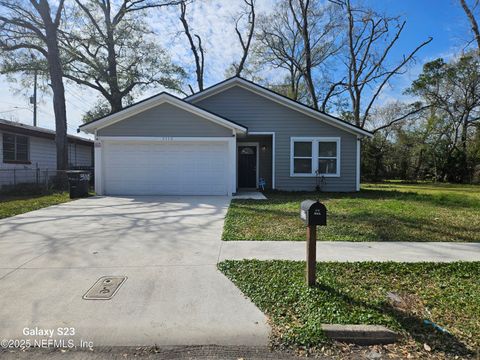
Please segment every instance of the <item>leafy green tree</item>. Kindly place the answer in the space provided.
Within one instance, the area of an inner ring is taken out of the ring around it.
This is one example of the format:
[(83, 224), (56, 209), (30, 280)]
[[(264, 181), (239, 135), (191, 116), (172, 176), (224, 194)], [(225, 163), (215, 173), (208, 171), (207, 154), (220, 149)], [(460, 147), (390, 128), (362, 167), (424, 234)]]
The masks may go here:
[[(64, 56), (65, 70), (64, 76), (78, 84), (95, 90), (105, 99), (109, 106), (108, 112), (117, 112), (139, 95), (149, 88), (161, 86), (165, 88), (180, 91), (183, 79), (185, 75), (183, 69), (173, 63), (166, 51), (158, 46), (153, 33), (145, 21), (146, 11), (143, 7), (129, 7), (132, 3), (143, 4), (146, 8), (149, 3), (140, 1), (133, 2), (128, 0), (119, 3), (108, 0), (75, 0), (75, 6), (71, 21), (61, 32), (60, 41)], [(105, 115), (107, 109), (101, 101), (98, 107), (86, 114), (85, 121), (93, 115)]]
[(441, 133), (438, 141), (446, 144), (446, 150), (443, 156), (446, 162), (441, 174), (446, 180), (458, 182), (468, 181), (472, 174), (474, 163), (479, 159), (472, 159), (469, 154), (468, 147), (474, 136), (480, 119), (480, 60), (476, 53), (467, 53), (448, 63), (441, 59), (435, 60), (424, 65), (423, 71), (407, 92), (419, 96), (427, 104), (431, 106), (434, 115), (441, 124)]

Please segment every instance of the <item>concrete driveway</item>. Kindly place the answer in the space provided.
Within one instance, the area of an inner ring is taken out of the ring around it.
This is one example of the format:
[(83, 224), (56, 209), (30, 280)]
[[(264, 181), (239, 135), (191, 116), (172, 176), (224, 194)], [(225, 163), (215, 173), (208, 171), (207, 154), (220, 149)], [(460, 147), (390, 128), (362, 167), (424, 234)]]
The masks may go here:
[[(94, 197), (47, 208), (0, 221), (0, 339), (40, 339), (46, 336), (26, 337), (21, 333), (24, 328), (56, 329), (60, 327), (74, 327), (75, 331), (74, 341), (92, 341), (94, 346), (137, 345), (185, 345), (200, 344), (241, 345), (267, 345), (269, 332), (265, 317), (216, 267), (220, 252), (223, 221), (230, 199), (226, 197), (140, 197), (132, 198)], [(112, 300), (83, 300), (82, 297), (98, 278), (110, 275), (128, 276), (127, 280)]]

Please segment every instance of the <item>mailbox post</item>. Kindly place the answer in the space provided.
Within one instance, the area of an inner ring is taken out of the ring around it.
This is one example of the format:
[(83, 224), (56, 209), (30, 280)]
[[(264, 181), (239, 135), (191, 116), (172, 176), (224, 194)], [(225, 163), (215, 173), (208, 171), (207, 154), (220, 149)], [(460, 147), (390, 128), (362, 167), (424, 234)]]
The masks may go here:
[(306, 279), (308, 286), (314, 286), (316, 282), (316, 250), (317, 230), (317, 226), (326, 226), (326, 218), (327, 210), (325, 206), (317, 200), (318, 201), (306, 200), (301, 203), (300, 216), (307, 226), (306, 253), (307, 256)]

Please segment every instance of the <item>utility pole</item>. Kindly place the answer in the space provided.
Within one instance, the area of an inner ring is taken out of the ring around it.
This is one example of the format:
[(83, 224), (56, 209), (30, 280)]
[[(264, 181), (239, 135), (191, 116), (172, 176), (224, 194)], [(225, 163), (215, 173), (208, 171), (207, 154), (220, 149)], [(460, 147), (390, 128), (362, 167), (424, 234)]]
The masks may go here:
[[(33, 126), (37, 127), (37, 84), (38, 70), (35, 63), (34, 78), (34, 90), (33, 95), (30, 99), (30, 103), (33, 104)], [(35, 57), (32, 53), (31, 58), (32, 56), (32, 60), (35, 60)]]

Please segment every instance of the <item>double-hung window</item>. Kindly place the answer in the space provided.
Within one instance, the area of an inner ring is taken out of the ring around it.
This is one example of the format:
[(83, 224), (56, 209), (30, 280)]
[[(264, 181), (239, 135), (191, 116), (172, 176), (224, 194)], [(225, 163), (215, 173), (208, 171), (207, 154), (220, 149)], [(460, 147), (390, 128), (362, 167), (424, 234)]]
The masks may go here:
[(340, 176), (340, 138), (320, 137), (291, 137), (291, 158), (290, 175), (293, 176), (305, 177), (314, 176), (336, 177)]
[(29, 138), (26, 136), (11, 134), (7, 133), (3, 133), (3, 139), (2, 137), (3, 145), (3, 162), (24, 163), (29, 163)]

